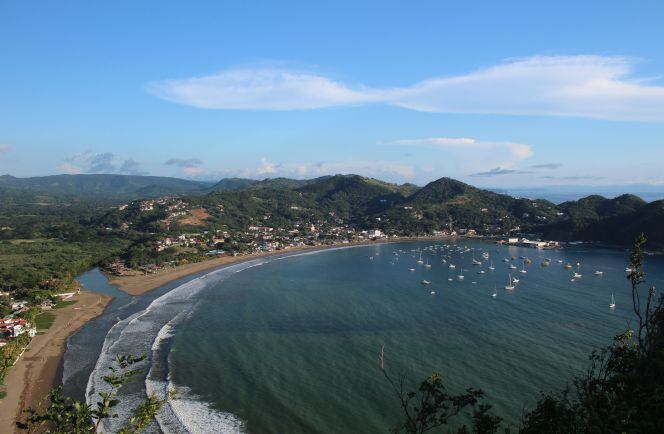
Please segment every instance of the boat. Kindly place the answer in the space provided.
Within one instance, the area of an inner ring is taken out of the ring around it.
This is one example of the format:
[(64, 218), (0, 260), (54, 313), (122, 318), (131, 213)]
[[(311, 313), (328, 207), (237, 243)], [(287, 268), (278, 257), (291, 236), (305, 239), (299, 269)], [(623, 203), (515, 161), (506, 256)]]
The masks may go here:
[(602, 276), (603, 274), (603, 272), (598, 270), (594, 272), (594, 275), (597, 276)]
[(450, 278), (448, 278), (448, 281), (452, 281), (453, 280), (450, 276)]
[(525, 268), (525, 260), (523, 264), (522, 263), (522, 268), (519, 272), (522, 274), (527, 274), (527, 270)]
[(483, 258), (488, 260), (489, 258), (489, 252), (483, 252), (482, 255)]
[(484, 273), (485, 275), (485, 271), (483, 270), (479, 270), (478, 273), (479, 274), (483, 275)]
[[(466, 277), (462, 274), (461, 274), (457, 276), (459, 280), (462, 280)], [(463, 274), (463, 269), (462, 272)]]
[(616, 307), (615, 301), (613, 293), (611, 295), (611, 302), (609, 306), (613, 311)]
[(532, 260), (528, 258), (525, 258), (524, 261), (524, 263), (529, 264), (533, 263), (532, 262)]
[(413, 272), (415, 271), (415, 268), (409, 268), (408, 271)]
[(512, 278), (512, 282), (515, 283), (515, 284), (520, 282), (520, 280), (516, 278)]
[(517, 266), (513, 264), (510, 264), (509, 268), (512, 269), (517, 269)]
[(449, 268), (452, 269), (454, 269), (456, 266), (453, 264), (449, 264)]
[(491, 262), (491, 263), (489, 267), (487, 268), (492, 271), (496, 269), (495, 268), (492, 261)]
[(571, 269), (574, 267), (570, 264), (568, 263), (564, 265), (564, 268), (567, 269)]
[(573, 278), (576, 279), (578, 279), (582, 277), (582, 275), (576, 272), (573, 273)]
[(505, 286), (505, 289), (508, 290), (513, 290), (516, 288), (514, 287), (511, 275), (510, 273), (509, 278), (508, 285)]
[(477, 266), (482, 264), (482, 262), (475, 259), (474, 255), (473, 254), (472, 263), (473, 265)]
[(550, 261), (546, 260), (544, 260), (541, 264), (542, 267), (548, 267), (550, 265)]
[(429, 293), (432, 295), (436, 295), (436, 291), (433, 290)]
[(492, 294), (492, 298), (496, 298), (497, 296), (497, 290), (495, 284), (494, 286), (494, 292)]
[(431, 268), (431, 264), (429, 262), (427, 257), (427, 259), (426, 264), (424, 266), (427, 268)]
[(422, 253), (420, 250), (420, 254), (419, 259), (417, 262), (418, 264), (422, 264), (423, 262), (422, 257)]
[(633, 270), (631, 268), (627, 267), (625, 270), (626, 273), (631, 273)]
[(562, 264), (563, 262), (563, 260), (559, 259), (558, 258), (557, 263)]
[(427, 285), (431, 284), (431, 282), (425, 279), (426, 280), (422, 280), (421, 283), (423, 285)]

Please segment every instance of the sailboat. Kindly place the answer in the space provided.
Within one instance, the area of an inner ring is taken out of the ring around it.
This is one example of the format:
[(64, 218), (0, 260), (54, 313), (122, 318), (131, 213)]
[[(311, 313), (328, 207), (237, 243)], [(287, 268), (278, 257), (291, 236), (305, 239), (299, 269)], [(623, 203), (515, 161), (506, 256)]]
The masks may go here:
[(489, 267), (487, 268), (492, 271), (496, 269), (495, 268), (493, 264), (493, 261), (491, 261), (491, 263)]
[(476, 265), (480, 265), (482, 264), (481, 261), (476, 260), (474, 256), (474, 255), (473, 253), (472, 264), (478, 266)]
[(496, 298), (497, 296), (497, 290), (495, 284), (494, 286), (494, 291), (492, 295), (492, 298)]
[(427, 268), (431, 268), (431, 264), (429, 264), (429, 261), (427, 256), (426, 264), (424, 266)]
[(426, 280), (422, 280), (421, 283), (423, 285), (427, 285), (431, 284), (431, 282), (425, 279)]
[(616, 306), (613, 293), (611, 295), (611, 304), (609, 305), (610, 309), (614, 310), (616, 307)]
[(582, 275), (576, 272), (573, 273), (573, 278), (576, 279), (578, 279), (582, 277)]
[(601, 276), (603, 275), (603, 271), (600, 271), (598, 270), (594, 272), (594, 275), (597, 276)]
[(466, 277), (463, 274), (463, 269), (461, 269), (461, 274), (457, 276), (459, 280), (462, 280)]
[(510, 273), (509, 278), (508, 285), (506, 286), (505, 287), (506, 290), (513, 290), (516, 288), (514, 287), (511, 275)]
[(516, 278), (512, 278), (512, 282), (515, 284), (520, 282), (520, 280)]
[(525, 268), (525, 260), (522, 265), (522, 270), (521, 268), (520, 273), (525, 274), (527, 274), (527, 270)]
[(509, 268), (512, 269), (517, 269), (517, 266), (513, 264), (510, 264)]
[(418, 264), (422, 264), (423, 262), (422, 257), (422, 253), (420, 250), (420, 254), (419, 259), (417, 262)]

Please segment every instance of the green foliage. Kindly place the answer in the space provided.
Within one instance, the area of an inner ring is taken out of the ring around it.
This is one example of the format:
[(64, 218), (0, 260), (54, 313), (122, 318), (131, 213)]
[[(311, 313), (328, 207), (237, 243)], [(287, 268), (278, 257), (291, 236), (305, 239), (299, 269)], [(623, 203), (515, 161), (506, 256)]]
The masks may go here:
[[(104, 381), (111, 386), (111, 391), (100, 393), (101, 400), (94, 405), (89, 405), (63, 395), (61, 386), (49, 391), (47, 408), (41, 413), (34, 409), (30, 408), (25, 411), (27, 415), (26, 422), (17, 422), (17, 427), (23, 430), (57, 434), (72, 433), (78, 434), (99, 432), (104, 421), (118, 416), (113, 410), (120, 402), (117, 396), (118, 389), (126, 384), (142, 371), (132, 367), (146, 358), (128, 355), (116, 356), (115, 365), (110, 368), (110, 373), (104, 377)], [(164, 402), (151, 395), (136, 408), (127, 425), (119, 430), (121, 434), (140, 433), (163, 406)]]
[(645, 293), (641, 287), (645, 280), (645, 275), (642, 270), (643, 260), (643, 247), (646, 242), (645, 236), (641, 235), (636, 240), (630, 258), (630, 267), (632, 271), (628, 276), (631, 286), (634, 312), (638, 322), (636, 330), (627, 330), (614, 338), (612, 345), (601, 351), (594, 351), (590, 357), (590, 367), (585, 375), (575, 378), (571, 387), (560, 393), (543, 395), (533, 410), (525, 414), (521, 430), (524, 433), (573, 433), (632, 432), (637, 433), (664, 432), (664, 333), (664, 296), (655, 301), (655, 287), (648, 288)]
[(52, 325), (55, 319), (55, 315), (49, 312), (45, 312), (38, 314), (35, 318), (35, 327), (39, 330), (45, 330), (49, 329)]

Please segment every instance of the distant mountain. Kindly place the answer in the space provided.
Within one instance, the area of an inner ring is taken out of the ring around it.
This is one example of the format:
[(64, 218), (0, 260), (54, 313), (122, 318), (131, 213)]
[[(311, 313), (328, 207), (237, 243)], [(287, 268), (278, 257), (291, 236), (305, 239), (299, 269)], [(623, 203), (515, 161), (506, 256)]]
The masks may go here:
[(241, 178), (224, 178), (209, 188), (209, 190), (213, 191), (232, 190), (237, 190), (246, 188), (260, 181), (251, 179)]
[(28, 198), (39, 198), (43, 200), (57, 198), (75, 198), (113, 200), (125, 200), (156, 197), (172, 194), (176, 195), (202, 192), (209, 187), (208, 183), (165, 177), (103, 174), (79, 174), (77, 175), (58, 175), (39, 177), (21, 178), (5, 175), (0, 177), (0, 198), (13, 198), (17, 200), (21, 200), (21, 195), (26, 194)]
[(566, 215), (565, 219), (549, 225), (545, 225), (540, 228), (545, 237), (567, 241), (575, 240), (582, 241), (597, 241), (612, 245), (628, 246), (641, 231), (648, 236), (649, 241), (646, 247), (650, 249), (664, 250), (664, 199), (648, 203), (639, 197), (634, 195), (626, 194), (610, 199), (595, 194), (576, 201), (563, 202), (559, 207)]

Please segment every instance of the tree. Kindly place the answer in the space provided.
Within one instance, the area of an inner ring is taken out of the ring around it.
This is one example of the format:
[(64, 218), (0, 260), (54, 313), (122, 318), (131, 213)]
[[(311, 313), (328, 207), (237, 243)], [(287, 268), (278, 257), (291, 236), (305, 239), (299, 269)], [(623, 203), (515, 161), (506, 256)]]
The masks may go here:
[[(472, 432), (479, 434), (488, 434), (495, 433), (498, 429), (502, 418), (490, 414), (491, 405), (477, 404), (484, 395), (483, 390), (469, 388), (462, 394), (455, 395), (448, 392), (445, 387), (440, 374), (435, 373), (420, 383), (415, 390), (406, 390), (406, 376), (401, 374), (396, 382), (388, 373), (385, 367), (384, 348), (382, 348), (379, 357), (381, 371), (398, 398), (405, 419), (393, 429), (395, 433), (404, 432), (411, 434), (421, 434), (447, 424), (455, 417), (466, 410), (473, 410), (473, 423)], [(458, 430), (459, 434), (468, 432), (467, 426), (463, 426)]]
[[(110, 367), (110, 373), (102, 379), (111, 386), (111, 391), (100, 393), (101, 400), (94, 405), (90, 405), (62, 395), (62, 387), (53, 388), (48, 394), (48, 407), (41, 413), (31, 407), (25, 410), (28, 415), (26, 422), (17, 422), (17, 427), (30, 432), (42, 432), (54, 434), (74, 433), (79, 434), (99, 432), (104, 420), (117, 417), (113, 410), (120, 402), (117, 395), (118, 389), (140, 373), (140, 369), (133, 369), (134, 365), (144, 360), (146, 356), (138, 357), (127, 355), (118, 355), (115, 360), (115, 366)], [(165, 403), (154, 396), (150, 396), (136, 408), (126, 427), (121, 428), (119, 432), (123, 434), (138, 433), (150, 422)]]

